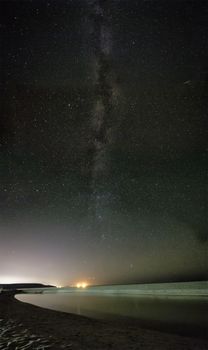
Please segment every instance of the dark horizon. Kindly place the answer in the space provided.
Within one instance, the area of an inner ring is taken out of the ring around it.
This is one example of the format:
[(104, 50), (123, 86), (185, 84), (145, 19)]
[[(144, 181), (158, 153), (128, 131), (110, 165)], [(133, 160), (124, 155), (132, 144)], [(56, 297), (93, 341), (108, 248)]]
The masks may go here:
[[(160, 284), (183, 283), (205, 282), (208, 282), (207, 277), (208, 276), (203, 276), (203, 278), (194, 280), (166, 280), (160, 280), (139, 282), (135, 282), (121, 283), (123, 282), (118, 283), (98, 284), (86, 285), (86, 287), (93, 287), (116, 286), (125, 285), (127, 286), (136, 285), (142, 284), (140, 285), (146, 284), (144, 285), (153, 284)], [(10, 289), (35, 288), (70, 288), (75, 287), (79, 288), (75, 285), (62, 285), (64, 286), (49, 285), (37, 282), (32, 282), (30, 283), (8, 283), (4, 284), (0, 283), (0, 288)]]

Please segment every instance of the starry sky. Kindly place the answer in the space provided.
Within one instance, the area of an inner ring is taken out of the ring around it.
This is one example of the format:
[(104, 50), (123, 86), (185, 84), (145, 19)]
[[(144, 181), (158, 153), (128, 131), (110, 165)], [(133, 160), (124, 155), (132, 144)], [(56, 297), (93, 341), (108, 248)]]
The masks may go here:
[(206, 200), (207, 137), (206, 133), (208, 78), (208, 5), (206, 1), (196, 0), (167, 1), (163, 0), (71, 0), (49, 1), (42, 0), (4, 1), (0, 1), (1, 62), (0, 88), (1, 92), (0, 145), (0, 282), (40, 282), (58, 285), (71, 285), (82, 280), (90, 284), (129, 283), (199, 280), (207, 278), (206, 254), (208, 246)]

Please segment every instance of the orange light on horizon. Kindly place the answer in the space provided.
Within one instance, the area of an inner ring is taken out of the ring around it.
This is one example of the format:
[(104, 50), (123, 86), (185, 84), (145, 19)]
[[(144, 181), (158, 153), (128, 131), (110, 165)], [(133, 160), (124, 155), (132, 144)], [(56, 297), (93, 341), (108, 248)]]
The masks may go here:
[(76, 287), (79, 288), (85, 288), (89, 285), (85, 282), (80, 282), (76, 284)]

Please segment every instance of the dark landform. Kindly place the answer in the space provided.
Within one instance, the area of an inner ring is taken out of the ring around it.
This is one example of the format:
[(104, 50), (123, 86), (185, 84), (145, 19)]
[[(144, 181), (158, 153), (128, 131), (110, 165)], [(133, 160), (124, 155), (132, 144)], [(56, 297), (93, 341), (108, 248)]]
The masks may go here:
[(0, 288), (2, 288), (6, 290), (10, 290), (12, 291), (27, 288), (25, 289), (32, 288), (51, 288), (56, 286), (50, 285), (45, 285), (41, 283), (14, 283), (12, 284), (0, 284)]

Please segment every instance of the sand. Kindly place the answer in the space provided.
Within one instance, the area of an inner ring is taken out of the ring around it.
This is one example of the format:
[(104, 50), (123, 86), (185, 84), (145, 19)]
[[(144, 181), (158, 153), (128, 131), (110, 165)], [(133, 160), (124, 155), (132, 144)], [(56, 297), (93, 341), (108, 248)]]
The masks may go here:
[(124, 322), (106, 321), (100, 321), (81, 316), (46, 309), (42, 308), (18, 301), (11, 295), (0, 295), (0, 349), (52, 349), (56, 350), (60, 349), (99, 350), (141, 350), (145, 349), (172, 350), (186, 350), (198, 349), (203, 350), (208, 349), (208, 340), (192, 337), (188, 337), (151, 330), (143, 329), (136, 325)]

